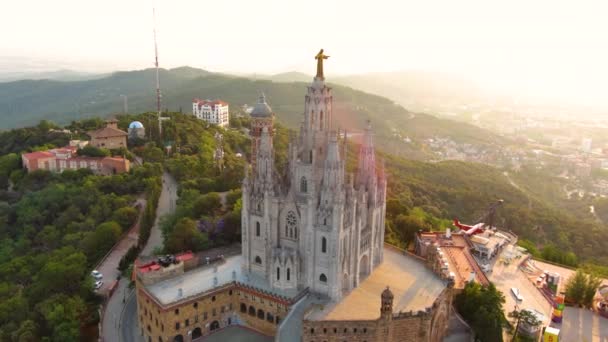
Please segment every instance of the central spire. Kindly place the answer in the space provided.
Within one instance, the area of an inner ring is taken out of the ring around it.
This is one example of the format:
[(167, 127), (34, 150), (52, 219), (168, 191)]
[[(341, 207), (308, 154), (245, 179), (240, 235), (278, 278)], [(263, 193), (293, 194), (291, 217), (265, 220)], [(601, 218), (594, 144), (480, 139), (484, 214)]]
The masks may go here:
[(324, 80), (323, 65), (323, 61), (324, 59), (328, 59), (330, 56), (324, 54), (324, 50), (322, 48), (317, 55), (316, 54), (315, 58), (317, 61), (317, 72), (315, 78), (316, 79)]

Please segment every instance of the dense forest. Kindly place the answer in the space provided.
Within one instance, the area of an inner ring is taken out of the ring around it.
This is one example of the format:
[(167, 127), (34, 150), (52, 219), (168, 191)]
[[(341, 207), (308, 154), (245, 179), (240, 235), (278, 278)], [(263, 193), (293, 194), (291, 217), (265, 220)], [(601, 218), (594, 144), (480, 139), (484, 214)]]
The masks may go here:
[(95, 326), (98, 319), (97, 309), (100, 299), (93, 291), (93, 280), (89, 275), (90, 271), (137, 219), (139, 211), (134, 205), (137, 198), (148, 198), (160, 188), (161, 165), (153, 163), (147, 163), (127, 174), (108, 176), (95, 176), (87, 168), (75, 171), (67, 170), (59, 175), (40, 170), (27, 174), (21, 168), (20, 153), (65, 145), (70, 137), (46, 121), (35, 127), (0, 133), (0, 144), (3, 150), (0, 161), (0, 341), (80, 341), (82, 334), (81, 329), (89, 325)]

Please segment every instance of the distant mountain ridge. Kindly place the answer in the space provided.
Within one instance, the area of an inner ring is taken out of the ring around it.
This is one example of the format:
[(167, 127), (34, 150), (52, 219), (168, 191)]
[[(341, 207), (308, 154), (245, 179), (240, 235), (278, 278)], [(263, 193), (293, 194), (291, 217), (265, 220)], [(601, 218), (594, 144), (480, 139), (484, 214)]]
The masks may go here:
[[(0, 84), (0, 128), (5, 129), (35, 124), (43, 118), (61, 124), (82, 118), (98, 116), (105, 117), (122, 112), (123, 102), (121, 95), (128, 95), (129, 113), (149, 112), (155, 108), (155, 69), (146, 69), (135, 71), (117, 72), (102, 78), (83, 81), (25, 80)], [(305, 82), (281, 82), (247, 78), (210, 72), (190, 67), (182, 67), (168, 70), (160, 69), (163, 109), (191, 113), (192, 99), (196, 98), (223, 99), (235, 107), (254, 103), (261, 92), (264, 92), (279, 121), (291, 128), (297, 128), (302, 118), (305, 91), (311, 78)], [(498, 139), (489, 132), (473, 126), (418, 113), (412, 113), (388, 99), (343, 86), (330, 83), (334, 92), (334, 127), (351, 131), (361, 130), (366, 120), (371, 119), (380, 142), (390, 142), (393, 129), (413, 139), (419, 139), (437, 136), (450, 136), (455, 140), (483, 144), (492, 144)], [(276, 79), (285, 80), (289, 77), (304, 78), (303, 74), (281, 74)], [(394, 150), (418, 150), (413, 146), (399, 146)]]
[(10, 82), (22, 80), (45, 80), (43, 79), (59, 81), (81, 81), (101, 78), (107, 76), (107, 74), (93, 73), (84, 72), (65, 69), (59, 69), (61, 70), (49, 71), (43, 71), (37, 72), (33, 71), (25, 72), (0, 72), (0, 82)]

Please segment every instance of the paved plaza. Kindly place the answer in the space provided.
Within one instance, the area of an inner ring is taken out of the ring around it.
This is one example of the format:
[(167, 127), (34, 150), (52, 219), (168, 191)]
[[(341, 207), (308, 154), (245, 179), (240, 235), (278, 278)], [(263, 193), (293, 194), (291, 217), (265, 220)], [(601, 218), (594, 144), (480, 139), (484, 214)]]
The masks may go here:
[(394, 297), (393, 308), (394, 312), (414, 310), (414, 311), (423, 310), (427, 307), (431, 306), (442, 290), (446, 287), (446, 283), (424, 265), (424, 263), (414, 257), (400, 253), (390, 248), (384, 248), (384, 261), (374, 269), (371, 275), (367, 278), (338, 303), (331, 303), (312, 312), (307, 318), (314, 320), (362, 320), (377, 319), (380, 315), (380, 300), (382, 291), (389, 285)]

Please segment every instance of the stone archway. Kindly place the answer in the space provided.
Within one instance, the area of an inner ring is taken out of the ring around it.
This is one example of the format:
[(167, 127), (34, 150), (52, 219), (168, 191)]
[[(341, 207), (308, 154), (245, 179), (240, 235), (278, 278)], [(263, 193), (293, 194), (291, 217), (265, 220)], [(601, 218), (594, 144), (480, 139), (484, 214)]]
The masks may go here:
[(200, 327), (196, 327), (192, 332), (192, 338), (193, 340), (198, 338), (202, 336), (202, 331)]
[(369, 258), (366, 254), (361, 257), (359, 264), (359, 282), (361, 282), (368, 276), (370, 272), (369, 262)]
[(210, 326), (210, 331), (215, 331), (213, 330), (219, 329), (220, 325), (218, 321), (216, 320), (217, 321), (213, 321)]
[(182, 335), (180, 334), (181, 335), (177, 335), (173, 338), (173, 342), (184, 342), (184, 339)]

